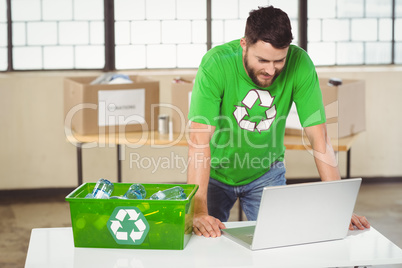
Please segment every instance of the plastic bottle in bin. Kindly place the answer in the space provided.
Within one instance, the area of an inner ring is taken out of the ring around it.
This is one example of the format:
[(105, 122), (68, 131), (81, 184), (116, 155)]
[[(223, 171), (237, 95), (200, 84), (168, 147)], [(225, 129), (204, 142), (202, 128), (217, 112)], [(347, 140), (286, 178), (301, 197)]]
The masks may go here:
[(146, 196), (146, 192), (145, 188), (142, 184), (136, 183), (134, 184), (132, 184), (128, 190), (123, 197), (123, 198), (130, 199), (144, 199)]
[(114, 189), (114, 185), (108, 180), (102, 178), (100, 179), (99, 179), (94, 188), (93, 192), (88, 194), (87, 195), (85, 198), (104, 199), (109, 199)]
[(149, 198), (152, 200), (178, 200), (185, 199), (187, 198), (183, 188), (179, 186), (177, 186), (161, 191), (159, 191), (154, 194)]

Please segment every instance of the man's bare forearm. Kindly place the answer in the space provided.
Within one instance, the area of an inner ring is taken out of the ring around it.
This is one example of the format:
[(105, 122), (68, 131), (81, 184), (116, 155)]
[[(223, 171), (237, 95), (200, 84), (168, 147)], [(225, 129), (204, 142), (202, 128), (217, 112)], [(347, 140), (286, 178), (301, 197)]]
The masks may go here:
[(332, 145), (327, 133), (325, 124), (309, 127), (305, 129), (311, 145), (312, 147), (315, 163), (321, 179), (323, 181), (339, 180), (341, 178), (340, 175), (338, 165)]
[(207, 204), (207, 192), (209, 180), (210, 168), (210, 148), (196, 148), (193, 146), (189, 146), (188, 165), (188, 173), (187, 182), (190, 184), (198, 184), (199, 188), (195, 196), (195, 213), (208, 213)]
[(195, 213), (204, 213), (208, 214), (207, 203), (207, 192), (210, 174), (210, 163), (211, 155), (209, 142), (215, 129), (215, 127), (208, 125), (192, 122), (190, 129), (190, 135), (188, 159), (188, 171), (187, 182), (190, 184), (198, 184), (199, 188), (195, 196)]

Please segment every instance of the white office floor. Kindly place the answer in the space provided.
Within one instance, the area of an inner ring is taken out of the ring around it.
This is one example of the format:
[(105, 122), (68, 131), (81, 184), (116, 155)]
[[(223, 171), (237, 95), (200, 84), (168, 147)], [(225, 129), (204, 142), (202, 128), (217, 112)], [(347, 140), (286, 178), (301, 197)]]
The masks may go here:
[[(32, 228), (65, 227), (71, 226), (68, 202), (64, 201), (64, 196), (49, 198), (40, 198), (28, 201), (20, 199), (3, 201), (0, 202), (0, 267), (5, 268), (19, 268), (24, 266), (30, 235)], [(362, 185), (359, 195), (355, 210), (356, 213), (366, 216), (374, 227), (398, 246), (402, 248), (402, 183), (371, 183)], [(236, 204), (233, 209), (229, 220), (237, 221), (238, 217), (238, 210)], [(388, 267), (402, 267), (401, 265), (385, 266)]]

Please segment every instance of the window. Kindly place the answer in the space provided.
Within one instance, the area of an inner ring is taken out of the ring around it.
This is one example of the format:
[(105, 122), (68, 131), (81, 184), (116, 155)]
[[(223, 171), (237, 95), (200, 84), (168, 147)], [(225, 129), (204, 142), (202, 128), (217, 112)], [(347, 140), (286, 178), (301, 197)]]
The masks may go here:
[(6, 14), (7, 9), (6, 0), (0, 0), (0, 71), (4, 71), (7, 70), (8, 64), (8, 60), (7, 62), (8, 57), (7, 48), (8, 44), (7, 43), (8, 38), (6, 37), (8, 36), (7, 31), (7, 12)]
[(138, 1), (122, 0), (115, 0), (115, 37), (116, 69), (123, 69), (154, 68), (197, 68), (203, 55), (207, 52), (206, 0), (142, 0)]
[[(299, 18), (299, 0), (83, 0), (0, 0), (0, 71), (15, 70), (58, 70), (87, 69), (112, 70), (166, 68), (197, 68), (203, 56), (208, 49), (226, 42), (243, 37), (249, 11), (260, 6), (273, 5), (282, 9), (290, 16), (295, 44), (307, 42), (307, 50), (316, 65), (402, 64), (402, 0), (307, 0), (308, 10)], [(305, 17), (307, 13), (307, 29), (299, 32), (298, 25), (306, 25)], [(10, 18), (7, 13), (8, 7), (11, 11)]]
[(15, 70), (62, 69), (103, 69), (105, 61), (104, 57), (104, 23), (103, 0), (87, 0), (83, 1), (75, 0), (11, 0), (12, 22), (12, 44), (13, 67)]
[(398, 64), (402, 64), (402, 0), (396, 0), (395, 15), (395, 26), (394, 30), (395, 36), (395, 47), (394, 51), (395, 55), (395, 63)]
[(308, 11), (309, 18), (308, 21), (308, 52), (316, 65), (342, 65), (365, 64), (389, 64), (393, 62), (392, 55), (392, 23), (392, 0), (328, 0), (324, 1), (316, 0), (309, 0)]

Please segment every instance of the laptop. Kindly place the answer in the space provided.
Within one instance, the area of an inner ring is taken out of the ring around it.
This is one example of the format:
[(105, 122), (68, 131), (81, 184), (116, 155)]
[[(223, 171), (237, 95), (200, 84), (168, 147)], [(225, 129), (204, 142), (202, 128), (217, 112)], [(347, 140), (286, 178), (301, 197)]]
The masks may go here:
[(346, 237), (361, 183), (361, 178), (323, 182), (304, 183), (281, 186), (265, 187), (262, 196), (257, 220), (255, 225), (233, 228), (228, 228), (222, 230), (224, 236), (252, 250), (264, 249), (296, 245), (319, 242), (342, 239)]

